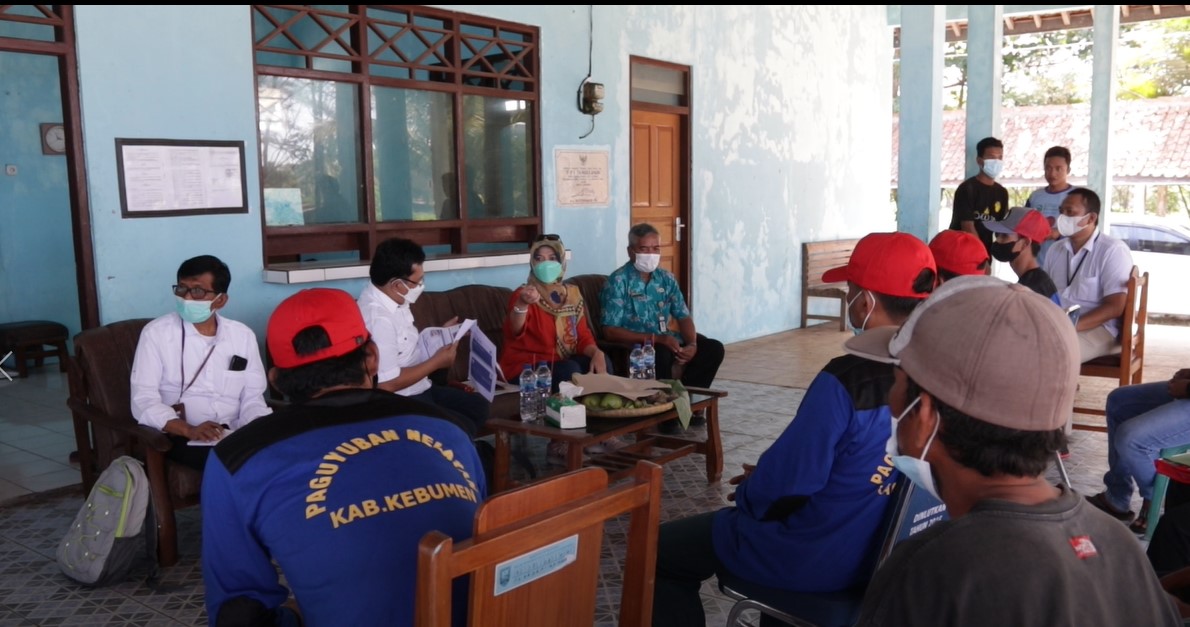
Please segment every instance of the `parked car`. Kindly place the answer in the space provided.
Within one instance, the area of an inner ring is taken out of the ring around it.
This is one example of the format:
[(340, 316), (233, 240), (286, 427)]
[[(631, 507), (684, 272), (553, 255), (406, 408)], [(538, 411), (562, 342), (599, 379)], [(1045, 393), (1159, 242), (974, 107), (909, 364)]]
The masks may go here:
[(1131, 250), (1134, 262), (1142, 272), (1149, 272), (1148, 308), (1150, 313), (1190, 315), (1190, 291), (1185, 288), (1187, 279), (1190, 275), (1190, 227), (1184, 221), (1149, 216), (1127, 214), (1110, 217), (1110, 235), (1125, 241)]

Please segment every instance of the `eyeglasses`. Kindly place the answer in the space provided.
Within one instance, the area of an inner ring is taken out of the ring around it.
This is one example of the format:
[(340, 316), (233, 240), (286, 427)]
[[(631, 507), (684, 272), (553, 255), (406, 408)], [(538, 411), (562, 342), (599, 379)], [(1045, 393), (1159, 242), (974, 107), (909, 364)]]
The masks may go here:
[(405, 283), (407, 287), (412, 288), (421, 287), (425, 285), (424, 277), (420, 282), (412, 282), (410, 279), (401, 278), (397, 280), (399, 280), (404, 283)]
[(540, 234), (534, 239), (534, 243), (542, 241), (560, 241), (560, 236), (556, 234)]
[(220, 293), (214, 290), (210, 290), (197, 286), (173, 285), (172, 290), (175, 296), (182, 297), (189, 295), (196, 300), (205, 300), (208, 294), (216, 296)]

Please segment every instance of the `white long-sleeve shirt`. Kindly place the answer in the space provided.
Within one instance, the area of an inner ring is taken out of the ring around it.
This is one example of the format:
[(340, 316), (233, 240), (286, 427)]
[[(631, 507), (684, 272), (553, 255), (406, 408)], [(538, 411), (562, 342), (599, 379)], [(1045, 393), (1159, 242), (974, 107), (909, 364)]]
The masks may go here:
[[(417, 365), (423, 361), (419, 347), (419, 332), (408, 304), (398, 304), (369, 282), (364, 288), (357, 300), (366, 325), (379, 351), (378, 380), (385, 381), (396, 379), (404, 368)], [(424, 377), (395, 393), (410, 396), (419, 394), (430, 388), (432, 384), (428, 377)]]
[[(131, 375), (131, 411), (139, 423), (160, 429), (177, 417), (171, 405), (184, 402), (187, 423), (196, 426), (208, 421), (228, 425), (234, 430), (271, 411), (264, 399), (267, 383), (255, 333), (244, 324), (215, 314), (218, 322), (216, 336), (202, 336), (191, 323), (186, 323), (174, 312), (151, 321), (142, 330), (135, 355)], [(237, 355), (248, 362), (242, 370), (231, 370), (232, 361)], [(182, 394), (183, 388), (193, 377), (195, 382)], [(185, 333), (185, 355), (182, 355), (182, 333)], [(210, 356), (205, 366), (198, 370), (209, 352)], [(182, 381), (183, 360), (186, 380)]]

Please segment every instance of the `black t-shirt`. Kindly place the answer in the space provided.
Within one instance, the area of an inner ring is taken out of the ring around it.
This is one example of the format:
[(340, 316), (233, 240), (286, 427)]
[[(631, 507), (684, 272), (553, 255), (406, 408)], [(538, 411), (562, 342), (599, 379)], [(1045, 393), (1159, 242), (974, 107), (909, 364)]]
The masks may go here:
[(962, 230), (961, 221), (974, 220), (977, 234), (990, 253), (990, 246), (993, 241), (993, 233), (984, 227), (983, 222), (994, 220), (1003, 220), (1009, 210), (1009, 199), (1007, 189), (995, 181), (991, 186), (982, 183), (975, 177), (971, 177), (960, 184), (955, 193), (951, 223), (949, 228), (953, 230)]
[(1056, 286), (1049, 275), (1039, 267), (1030, 270), (1019, 277), (1019, 283), (1048, 298), (1052, 298), (1057, 292)]

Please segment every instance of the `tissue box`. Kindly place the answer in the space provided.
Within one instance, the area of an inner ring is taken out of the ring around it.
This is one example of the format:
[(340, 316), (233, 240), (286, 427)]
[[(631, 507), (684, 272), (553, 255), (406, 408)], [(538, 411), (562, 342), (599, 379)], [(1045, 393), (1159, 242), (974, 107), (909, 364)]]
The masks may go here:
[(586, 406), (567, 398), (549, 397), (546, 402), (546, 422), (551, 425), (562, 429), (585, 428), (586, 424)]

